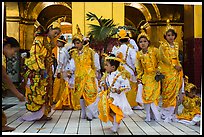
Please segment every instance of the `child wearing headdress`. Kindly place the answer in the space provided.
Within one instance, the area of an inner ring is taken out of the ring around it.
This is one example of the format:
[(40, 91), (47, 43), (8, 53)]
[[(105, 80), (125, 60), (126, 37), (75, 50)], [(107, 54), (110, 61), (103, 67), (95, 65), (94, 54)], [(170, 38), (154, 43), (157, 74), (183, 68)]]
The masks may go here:
[(162, 91), (161, 95), (162, 97), (162, 101), (161, 118), (166, 122), (171, 122), (173, 117), (174, 116), (176, 111), (175, 111), (178, 101), (179, 93), (181, 89), (182, 85), (183, 72), (182, 67), (179, 61), (179, 46), (177, 42), (175, 42), (176, 37), (177, 39), (177, 34), (175, 29), (169, 24), (169, 20), (167, 20), (167, 26), (165, 31), (164, 36), (165, 41), (161, 42), (160, 43), (159, 49), (160, 61), (160, 72), (165, 75), (165, 77), (162, 81)]
[(68, 48), (63, 46), (67, 43), (67, 42), (64, 36), (62, 34), (57, 40), (57, 45), (60, 49), (59, 50), (58, 60), (58, 64), (55, 75), (55, 78), (53, 90), (53, 101), (57, 102), (56, 103), (54, 109), (73, 109), (72, 100), (72, 93), (74, 89), (74, 76), (75, 66), (74, 61), (71, 57), (68, 50), (66, 49)]
[(75, 64), (75, 91), (73, 94), (73, 104), (74, 110), (77, 110), (81, 108), (81, 118), (83, 119), (92, 120), (91, 116), (90, 118), (89, 116), (89, 112), (86, 111), (87, 106), (88, 106), (94, 102), (97, 96), (98, 90), (97, 72), (99, 71), (98, 61), (96, 61), (95, 55), (96, 55), (94, 50), (89, 47), (89, 40), (83, 36), (78, 25), (77, 26), (77, 32), (72, 38), (72, 42), (74, 45), (75, 49), (72, 53), (72, 55), (71, 55), (74, 60)]
[(150, 39), (143, 29), (143, 27), (141, 27), (142, 30), (140, 34), (138, 35), (137, 42), (141, 50), (137, 52), (136, 56), (137, 58), (136, 67), (138, 75), (137, 76), (137, 80), (140, 86), (142, 83), (142, 101), (144, 104), (145, 109), (146, 113), (146, 117), (145, 121), (151, 121), (151, 119), (154, 119), (158, 121), (160, 120), (160, 114), (158, 110), (159, 99), (160, 95), (160, 90), (161, 86), (160, 85), (160, 81), (156, 81), (155, 78), (155, 77), (159, 72), (159, 55), (158, 48), (156, 48), (152, 46), (150, 46)]
[(199, 123), (200, 122), (201, 108), (201, 99), (197, 94), (196, 96), (197, 88), (194, 84), (190, 83), (188, 83), (188, 76), (186, 80), (185, 78), (185, 95), (183, 96), (182, 103), (183, 107), (182, 112), (176, 115), (177, 120), (178, 118), (178, 122), (180, 122), (186, 124), (194, 125)]
[(101, 91), (99, 95), (98, 107), (99, 115), (98, 114), (99, 119), (105, 122), (111, 121), (113, 124), (112, 130), (113, 132), (117, 132), (119, 124), (120, 124), (122, 119), (127, 115), (129, 115), (133, 113), (133, 112), (129, 103), (126, 97), (126, 91), (127, 93), (130, 89), (130, 85), (128, 80), (123, 72), (124, 68), (119, 64), (123, 61), (119, 58), (115, 57), (115, 55), (111, 54), (111, 55), (106, 57), (104, 67), (106, 71), (103, 76), (100, 83)]

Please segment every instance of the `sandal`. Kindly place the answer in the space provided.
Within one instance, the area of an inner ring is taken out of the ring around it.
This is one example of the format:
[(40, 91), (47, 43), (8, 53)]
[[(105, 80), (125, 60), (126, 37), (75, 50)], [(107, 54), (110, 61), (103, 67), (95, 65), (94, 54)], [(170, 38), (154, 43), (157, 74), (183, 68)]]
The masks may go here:
[(53, 118), (50, 117), (44, 116), (39, 119), (35, 121), (49, 121)]
[(10, 132), (15, 130), (15, 128), (7, 126), (2, 126), (2, 132)]

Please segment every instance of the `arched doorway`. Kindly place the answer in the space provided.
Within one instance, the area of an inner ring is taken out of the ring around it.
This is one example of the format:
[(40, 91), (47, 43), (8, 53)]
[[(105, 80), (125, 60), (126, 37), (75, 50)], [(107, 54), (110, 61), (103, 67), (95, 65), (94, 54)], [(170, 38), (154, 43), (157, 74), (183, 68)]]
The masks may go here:
[[(39, 2), (34, 8), (32, 14), (31, 14), (33, 18), (36, 18), (39, 23), (45, 28), (51, 24), (54, 21), (61, 17), (65, 17), (66, 15), (66, 21), (61, 23), (62, 27), (61, 30), (61, 34), (67, 35), (71, 35), (72, 33), (72, 12), (71, 3), (63, 2)], [(53, 50), (53, 52), (57, 58), (57, 56), (58, 50), (56, 46)], [(57, 39), (56, 37), (55, 42)]]

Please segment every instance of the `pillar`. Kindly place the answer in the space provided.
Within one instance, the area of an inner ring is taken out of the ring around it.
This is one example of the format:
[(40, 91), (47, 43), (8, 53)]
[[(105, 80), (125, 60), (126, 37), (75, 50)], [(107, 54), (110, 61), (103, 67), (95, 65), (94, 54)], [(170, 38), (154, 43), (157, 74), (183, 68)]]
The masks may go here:
[(124, 3), (122, 2), (72, 2), (72, 34), (75, 34), (76, 32), (76, 24), (78, 24), (81, 30), (82, 34), (87, 35), (90, 30), (88, 26), (89, 23), (98, 25), (98, 22), (92, 21), (87, 21), (86, 18), (86, 14), (89, 12), (95, 13), (97, 17), (101, 17), (109, 19), (113, 19), (114, 23), (118, 25), (124, 25)]

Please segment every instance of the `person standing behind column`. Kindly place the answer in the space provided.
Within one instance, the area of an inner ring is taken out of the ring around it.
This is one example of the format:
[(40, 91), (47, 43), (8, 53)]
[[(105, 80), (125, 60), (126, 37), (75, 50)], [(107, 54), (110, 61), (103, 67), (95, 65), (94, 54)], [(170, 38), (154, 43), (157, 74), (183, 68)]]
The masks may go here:
[[(142, 98), (144, 105), (146, 113), (146, 117), (145, 121), (150, 121), (155, 118), (155, 120), (159, 121), (160, 119), (160, 114), (157, 107), (159, 103), (160, 92), (161, 84), (160, 86), (160, 81), (157, 82), (155, 79), (156, 74), (159, 73), (159, 55), (158, 48), (156, 48), (152, 46), (150, 48), (150, 41), (149, 37), (145, 32), (143, 29), (142, 32), (138, 35), (137, 42), (141, 49), (138, 53), (137, 51), (137, 58), (136, 67), (138, 75), (137, 74), (137, 79), (138, 83), (143, 85)], [(152, 113), (154, 115), (151, 115), (151, 111)]]
[(160, 68), (161, 66), (160, 72), (165, 75), (165, 77), (162, 81), (162, 92), (161, 97), (162, 95), (162, 101), (161, 118), (166, 122), (171, 122), (173, 117), (176, 105), (177, 105), (178, 97), (179, 92), (182, 86), (182, 82), (183, 72), (182, 67), (179, 61), (179, 55), (178, 57), (179, 51), (179, 47), (178, 43), (174, 42), (177, 36), (177, 34), (174, 28), (169, 24), (169, 20), (167, 20), (167, 26), (164, 35), (165, 42), (159, 42), (161, 43), (159, 47), (160, 61), (161, 61)]

